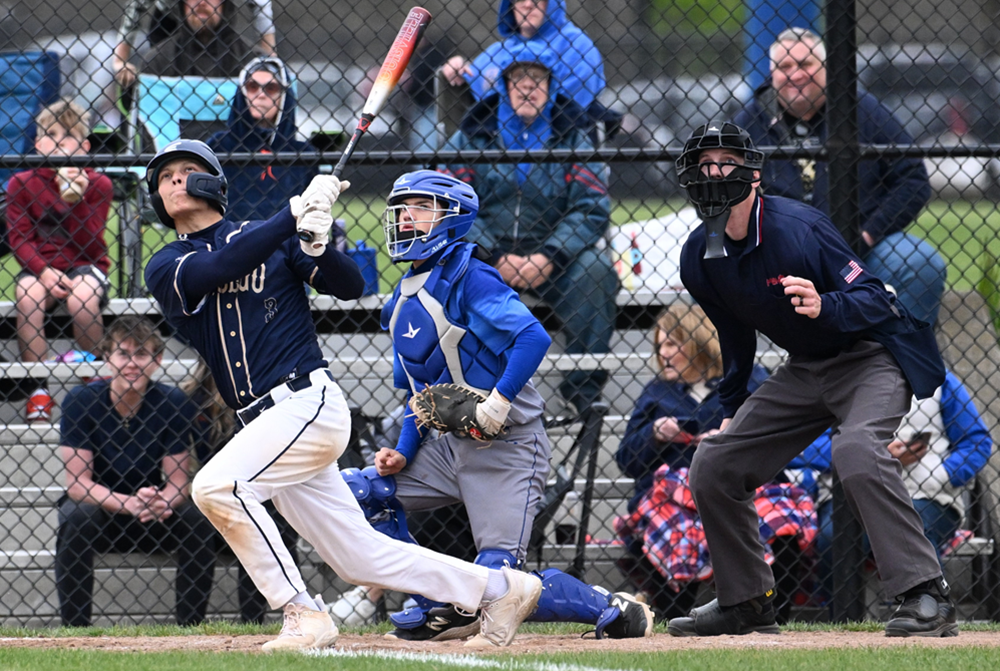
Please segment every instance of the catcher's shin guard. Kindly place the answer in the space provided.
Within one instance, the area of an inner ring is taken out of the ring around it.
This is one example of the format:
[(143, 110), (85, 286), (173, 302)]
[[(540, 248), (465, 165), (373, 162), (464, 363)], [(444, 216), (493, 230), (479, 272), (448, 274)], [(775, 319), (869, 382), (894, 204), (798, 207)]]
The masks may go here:
[(650, 614), (637, 612), (643, 608), (637, 604), (633, 604), (641, 621), (635, 632), (625, 631), (619, 624), (615, 625), (624, 615), (623, 611), (633, 605), (622, 603), (602, 587), (588, 585), (556, 568), (548, 568), (537, 574), (542, 580), (543, 588), (536, 610), (527, 620), (538, 622), (575, 622), (594, 625), (596, 638), (627, 638), (651, 634), (652, 618)]

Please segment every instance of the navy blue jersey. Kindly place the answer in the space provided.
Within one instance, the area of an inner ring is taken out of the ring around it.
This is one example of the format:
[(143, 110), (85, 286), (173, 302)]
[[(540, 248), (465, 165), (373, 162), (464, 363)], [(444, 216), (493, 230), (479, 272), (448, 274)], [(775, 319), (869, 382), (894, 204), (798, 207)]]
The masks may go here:
[(174, 387), (151, 382), (135, 416), (125, 420), (112, 406), (109, 380), (99, 380), (70, 390), (62, 405), (61, 433), (60, 444), (71, 448), (90, 450), (93, 455), (92, 470), (95, 483), (105, 486), (115, 492), (132, 495), (141, 488), (149, 486), (161, 487), (163, 483), (162, 461), (165, 456), (185, 453), (191, 445), (195, 408), (184, 392)]
[[(731, 417), (749, 394), (746, 387), (752, 371), (756, 349), (756, 330), (764, 334), (790, 354), (824, 358), (843, 352), (862, 339), (879, 342), (892, 352), (919, 399), (931, 394), (943, 382), (944, 370), (931, 327), (912, 318), (846, 244), (839, 232), (823, 213), (800, 202), (780, 197), (757, 197), (750, 219), (748, 236), (737, 244), (726, 237), (724, 258), (704, 260), (705, 242), (704, 224), (692, 231), (681, 252), (681, 277), (685, 287), (699, 303), (718, 330), (726, 373), (718, 391), (727, 417)], [(815, 320), (797, 313), (780, 280), (789, 275), (811, 280), (822, 299), (821, 314)]]
[[(223, 220), (198, 232), (181, 236), (158, 251), (145, 267), (146, 282), (170, 324), (205, 358), (225, 402), (232, 408), (245, 407), (264, 395), (291, 375), (300, 376), (327, 365), (319, 346), (304, 285), (309, 283), (323, 293), (334, 293), (313, 259), (302, 252), (295, 236), (295, 221), (286, 207), (271, 220), (239, 223)], [(225, 252), (242, 236), (252, 239), (272, 235), (277, 227), (282, 241), (262, 263), (243, 276), (232, 277), (220, 286), (198, 287), (193, 291), (185, 275), (195, 255), (215, 254), (219, 266), (234, 261)], [(329, 248), (327, 254), (340, 254)]]

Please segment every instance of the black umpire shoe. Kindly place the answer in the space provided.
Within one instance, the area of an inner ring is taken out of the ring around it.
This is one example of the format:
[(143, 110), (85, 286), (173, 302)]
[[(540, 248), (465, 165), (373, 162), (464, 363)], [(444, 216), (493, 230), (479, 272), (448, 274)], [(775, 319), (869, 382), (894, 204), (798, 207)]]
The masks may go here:
[(959, 632), (955, 605), (950, 598), (950, 589), (943, 578), (938, 578), (912, 588), (896, 598), (900, 603), (886, 626), (886, 637), (949, 637), (958, 636)]
[(478, 614), (467, 615), (457, 611), (453, 605), (432, 608), (427, 614), (425, 622), (413, 628), (403, 629), (398, 627), (385, 635), (385, 637), (408, 641), (444, 641), (465, 639), (480, 632), (480, 622)]
[(771, 589), (764, 595), (733, 606), (721, 607), (716, 599), (701, 607), (693, 609), (688, 617), (672, 618), (668, 624), (668, 633), (673, 636), (698, 636), (743, 635), (751, 633), (780, 634), (780, 629), (776, 622), (777, 613), (774, 606), (775, 590)]
[(598, 622), (596, 633), (599, 639), (605, 637), (615, 639), (652, 637), (653, 633), (654, 616), (650, 608), (647, 604), (637, 601), (634, 596), (624, 592), (620, 592), (612, 595), (608, 603), (610, 612), (614, 613), (613, 609), (617, 609), (618, 613), (610, 622)]

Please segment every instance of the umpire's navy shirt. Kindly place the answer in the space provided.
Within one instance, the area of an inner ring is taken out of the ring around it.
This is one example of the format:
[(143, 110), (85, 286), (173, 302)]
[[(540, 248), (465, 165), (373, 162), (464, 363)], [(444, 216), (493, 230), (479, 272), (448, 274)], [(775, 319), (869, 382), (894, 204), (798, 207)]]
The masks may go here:
[(132, 495), (141, 488), (149, 486), (161, 487), (163, 483), (162, 462), (165, 456), (185, 453), (191, 446), (195, 408), (183, 391), (171, 386), (150, 382), (136, 416), (125, 419), (115, 409), (111, 400), (109, 380), (99, 380), (74, 388), (67, 395), (62, 406), (61, 445), (91, 451), (93, 455), (93, 480), (117, 493)]
[[(270, 220), (237, 223), (224, 219), (203, 230), (180, 237), (155, 253), (145, 269), (146, 282), (170, 324), (204, 357), (215, 379), (219, 392), (229, 407), (243, 408), (266, 394), (290, 375), (301, 376), (327, 365), (319, 346), (304, 283), (312, 284), (325, 293), (326, 284), (313, 260), (302, 252), (295, 234), (295, 222), (287, 207)], [(251, 235), (259, 227), (278, 224), (287, 228), (290, 235), (265, 261), (246, 276), (219, 287), (201, 287), (201, 293), (193, 299), (182, 290), (186, 263), (192, 255), (222, 250), (240, 236)]]
[[(718, 329), (725, 371), (718, 393), (726, 416), (731, 418), (749, 395), (747, 384), (753, 369), (758, 330), (790, 354), (826, 359), (846, 350), (862, 339), (880, 342), (894, 355), (918, 398), (929, 396), (943, 382), (944, 370), (931, 327), (910, 317), (849, 247), (827, 216), (818, 210), (794, 200), (773, 196), (757, 196), (750, 218), (747, 237), (740, 242), (725, 238), (726, 258), (703, 259), (706, 244), (704, 223), (691, 233), (681, 252), (681, 277), (684, 285)], [(812, 281), (823, 300), (820, 314), (815, 320), (795, 312), (791, 296), (785, 295), (781, 279), (791, 275)]]

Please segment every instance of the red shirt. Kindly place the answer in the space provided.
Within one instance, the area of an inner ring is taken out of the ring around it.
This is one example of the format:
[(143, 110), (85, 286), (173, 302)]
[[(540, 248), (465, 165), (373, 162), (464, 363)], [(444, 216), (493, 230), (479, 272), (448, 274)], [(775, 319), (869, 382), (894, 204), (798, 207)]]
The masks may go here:
[(7, 212), (10, 247), (21, 266), (38, 275), (48, 266), (63, 271), (80, 266), (93, 265), (108, 273), (110, 262), (104, 237), (107, 217), (113, 197), (113, 186), (109, 178), (88, 168), (84, 169), (90, 181), (82, 200), (72, 205), (60, 198), (55, 169), (40, 168), (14, 174), (8, 185), (8, 203)]

